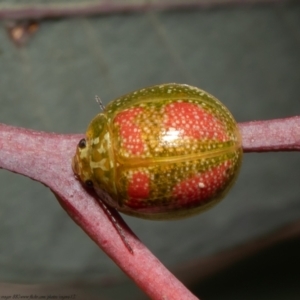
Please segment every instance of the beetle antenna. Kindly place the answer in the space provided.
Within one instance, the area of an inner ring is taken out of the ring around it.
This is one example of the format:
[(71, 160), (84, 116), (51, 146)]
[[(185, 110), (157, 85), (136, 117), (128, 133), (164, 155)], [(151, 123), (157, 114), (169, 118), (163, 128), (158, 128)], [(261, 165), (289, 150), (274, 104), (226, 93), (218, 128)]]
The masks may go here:
[(133, 250), (128, 241), (125, 235), (125, 233), (118, 221), (113, 215), (109, 208), (107, 206), (103, 201), (104, 200), (98, 199), (100, 200), (99, 202), (102, 207), (110, 220), (113, 224), (113, 225), (120, 236), (126, 248), (128, 249), (131, 254), (134, 254)]
[(105, 106), (104, 106), (102, 101), (100, 97), (97, 95), (96, 94), (95, 99), (96, 101), (100, 107), (101, 110), (103, 111), (105, 108)]

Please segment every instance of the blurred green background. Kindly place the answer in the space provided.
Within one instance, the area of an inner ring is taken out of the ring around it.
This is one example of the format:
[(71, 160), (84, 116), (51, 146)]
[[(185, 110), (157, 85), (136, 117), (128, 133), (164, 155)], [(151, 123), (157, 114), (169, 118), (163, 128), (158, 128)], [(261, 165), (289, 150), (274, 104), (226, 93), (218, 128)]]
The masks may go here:
[[(100, 110), (93, 97), (98, 94), (104, 103), (133, 90), (160, 83), (177, 82), (198, 86), (220, 99), (230, 110), (238, 122), (287, 117), (300, 114), (300, 1), (279, 1), (267, 5), (226, 5), (204, 9), (181, 9), (166, 11), (149, 10), (145, 12), (104, 14), (91, 17), (62, 18), (42, 20), (36, 33), (21, 47), (16, 46), (7, 33), (8, 21), (2, 20), (0, 31), (0, 122), (43, 131), (62, 133), (84, 133), (89, 122)], [(74, 292), (78, 299), (87, 299), (85, 292), (97, 298), (114, 299), (142, 299), (141, 293), (64, 212), (49, 189), (24, 177), (0, 169), (0, 282), (0, 294), (15, 291), (42, 293), (53, 289)], [(166, 266), (171, 268), (218, 253), (269, 233), (300, 218), (299, 153), (270, 153), (266, 154), (246, 154), (238, 181), (224, 201), (211, 210), (192, 218), (178, 221), (156, 222), (123, 216), (135, 233)], [(300, 287), (293, 283), (300, 280), (299, 241), (293, 241), (273, 249), (203, 282), (195, 290), (202, 299), (299, 299)], [(0, 13), (3, 6), (18, 1), (0, 1)], [(134, 4), (141, 1), (123, 1)]]

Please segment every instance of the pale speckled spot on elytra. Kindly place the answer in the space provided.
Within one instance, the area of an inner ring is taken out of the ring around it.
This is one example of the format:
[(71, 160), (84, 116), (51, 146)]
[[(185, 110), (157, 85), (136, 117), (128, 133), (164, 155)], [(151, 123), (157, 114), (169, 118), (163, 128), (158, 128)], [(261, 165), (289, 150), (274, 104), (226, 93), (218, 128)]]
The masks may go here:
[(101, 154), (107, 152), (107, 149), (105, 149), (103, 144), (101, 144), (100, 148), (97, 149), (97, 151)]
[(91, 121), (87, 131), (86, 147), (82, 149), (78, 146), (73, 162), (73, 169), (78, 178), (84, 182), (92, 182), (96, 192), (101, 196), (103, 191), (109, 195), (107, 204), (124, 213), (138, 217), (152, 219), (174, 219), (189, 216), (200, 212), (219, 202), (231, 187), (237, 176), (241, 164), (242, 156), (241, 138), (238, 127), (231, 114), (224, 105), (211, 95), (200, 89), (186, 85), (176, 84), (165, 84), (134, 91), (109, 103), (106, 108)]
[(98, 144), (100, 140), (99, 141), (99, 137), (95, 137), (97, 138), (93, 139), (93, 143), (94, 145)]
[(92, 161), (90, 161), (90, 167), (93, 169), (97, 169), (99, 168), (105, 171), (107, 171), (109, 168), (108, 169), (106, 165), (108, 161), (106, 160), (108, 159), (103, 159), (100, 161), (96, 161), (98, 162)]

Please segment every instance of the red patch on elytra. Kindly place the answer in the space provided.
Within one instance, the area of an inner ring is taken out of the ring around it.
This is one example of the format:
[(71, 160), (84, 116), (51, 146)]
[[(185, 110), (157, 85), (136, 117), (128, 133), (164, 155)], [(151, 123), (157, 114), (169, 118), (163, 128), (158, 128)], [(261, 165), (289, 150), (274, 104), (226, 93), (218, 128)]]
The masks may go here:
[(120, 112), (117, 116), (114, 121), (115, 124), (119, 125), (120, 129), (119, 133), (121, 138), (121, 145), (125, 147), (126, 151), (134, 155), (141, 155), (144, 151), (144, 144), (142, 139), (141, 130), (135, 123), (135, 118), (144, 110), (141, 108), (133, 108)]
[(127, 190), (127, 194), (130, 201), (128, 202), (128, 206), (133, 207), (141, 207), (145, 206), (142, 204), (145, 202), (140, 200), (146, 200), (149, 198), (150, 192), (150, 180), (149, 175), (144, 173), (145, 172), (137, 171), (132, 176), (128, 184)]
[(216, 139), (220, 141), (225, 141), (227, 138), (226, 128), (224, 126), (213, 114), (207, 112), (202, 108), (197, 105), (192, 103), (180, 102), (169, 104), (165, 106), (166, 118), (165, 125), (167, 129), (172, 128), (181, 132), (182, 137), (189, 137), (197, 139), (207, 138), (208, 139)]
[(227, 180), (226, 170), (230, 167), (230, 162), (225, 162), (218, 166), (208, 171), (200, 174), (196, 174), (189, 178), (182, 181), (175, 186), (173, 190), (173, 196), (179, 200), (180, 205), (192, 204), (197, 203), (208, 200), (216, 194), (224, 185)]

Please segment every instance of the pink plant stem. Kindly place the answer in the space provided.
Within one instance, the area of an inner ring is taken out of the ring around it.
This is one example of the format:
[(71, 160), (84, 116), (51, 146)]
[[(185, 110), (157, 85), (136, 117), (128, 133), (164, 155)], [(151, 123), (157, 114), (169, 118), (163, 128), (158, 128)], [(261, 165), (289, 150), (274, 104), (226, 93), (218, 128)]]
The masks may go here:
[(239, 126), (241, 133), (242, 137), (243, 149), (244, 152), (257, 152), (280, 151), (300, 151), (300, 116), (296, 116), (290, 118), (270, 120), (266, 121), (256, 121), (244, 123), (240, 123)]
[(155, 1), (142, 0), (138, 1), (97, 1), (99, 2), (92, 1), (69, 3), (66, 0), (65, 3), (37, 4), (0, 4), (0, 19), (21, 20), (66, 17), (87, 16), (112, 13), (137, 12), (144, 12), (150, 10), (190, 9), (197, 8), (207, 8), (232, 5), (250, 5), (262, 3), (279, 3), (285, 1), (279, 0), (191, 0), (179, 1), (167, 0)]
[(56, 195), (62, 206), (74, 220), (128, 276), (132, 278), (141, 289), (152, 299), (197, 299), (179, 280), (163, 266), (160, 262), (138, 239), (123, 222), (117, 212), (112, 211), (113, 216), (118, 220), (134, 252), (130, 253), (124, 244), (112, 223), (100, 206), (98, 200), (93, 195), (88, 193), (75, 178), (71, 166), (71, 159), (75, 152), (76, 146), (82, 135), (63, 135), (40, 132), (0, 124), (0, 168), (6, 169), (24, 175), (41, 182), (50, 188)]
[[(75, 152), (76, 145), (83, 135), (63, 135), (40, 132), (0, 124), (0, 167), (29, 177), (46, 185), (54, 192), (61, 205), (73, 219), (114, 261), (151, 299), (197, 299), (182, 283), (177, 280), (139, 240), (126, 225), (116, 211), (112, 210), (112, 214), (119, 222), (124, 231), (126, 238), (133, 250), (133, 255), (127, 249), (111, 221), (101, 207), (95, 195), (88, 193), (74, 177), (71, 167), (71, 160)], [(300, 151), (300, 116), (284, 119), (253, 122), (239, 124), (242, 134), (244, 152), (261, 151)]]

